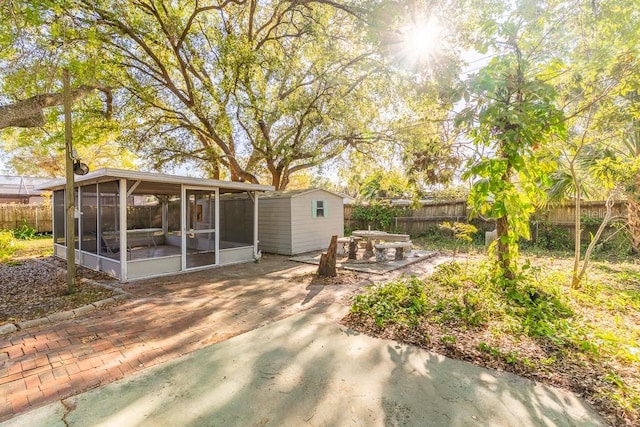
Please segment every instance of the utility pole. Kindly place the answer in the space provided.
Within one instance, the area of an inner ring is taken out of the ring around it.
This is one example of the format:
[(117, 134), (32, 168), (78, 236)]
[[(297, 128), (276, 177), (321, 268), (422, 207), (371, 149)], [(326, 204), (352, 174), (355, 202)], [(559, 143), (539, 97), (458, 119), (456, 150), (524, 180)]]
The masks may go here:
[(76, 271), (75, 260), (75, 204), (74, 181), (74, 165), (72, 141), (71, 108), (70, 78), (68, 68), (63, 69), (63, 94), (65, 129), (65, 163), (66, 185), (65, 193), (66, 197), (66, 235), (67, 287), (67, 294), (71, 294), (75, 293), (75, 275)]

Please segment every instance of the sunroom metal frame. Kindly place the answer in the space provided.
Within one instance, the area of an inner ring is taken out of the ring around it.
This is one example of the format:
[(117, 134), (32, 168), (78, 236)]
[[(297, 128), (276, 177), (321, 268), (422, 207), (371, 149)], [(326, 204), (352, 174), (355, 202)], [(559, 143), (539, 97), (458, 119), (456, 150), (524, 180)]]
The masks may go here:
[[(76, 263), (111, 275), (123, 281), (152, 277), (199, 269), (250, 261), (259, 258), (258, 239), (258, 193), (273, 190), (271, 186), (134, 171), (115, 169), (101, 169), (76, 178), (76, 218), (83, 216), (83, 187), (96, 185), (96, 230), (92, 238), (97, 246), (94, 251), (82, 249), (85, 239), (83, 227), (77, 230)], [(180, 229), (173, 232), (168, 231), (167, 207), (162, 206), (162, 228), (127, 228), (129, 199), (136, 194), (137, 189), (143, 187), (158, 194), (173, 194), (179, 187), (180, 213)], [(102, 249), (105, 233), (102, 228), (103, 213), (100, 184), (117, 182), (117, 204), (119, 208), (117, 225), (112, 233), (117, 249), (108, 254)], [(181, 249), (179, 254), (153, 256), (137, 259), (133, 257), (129, 241), (134, 239), (132, 235), (151, 233), (151, 243), (158, 249), (153, 236), (155, 232), (163, 234), (163, 240), (171, 235), (173, 247)], [(245, 224), (233, 223), (237, 218), (225, 219), (225, 223), (232, 224), (236, 230), (244, 228), (252, 241), (240, 243), (226, 242), (221, 248), (221, 235), (228, 231), (221, 229), (221, 195), (223, 204), (236, 200), (234, 215), (244, 220)], [(210, 206), (204, 212), (215, 221), (214, 226), (201, 230), (193, 226), (194, 214), (188, 207), (198, 207), (198, 196), (203, 196)], [(60, 233), (60, 212), (56, 212), (56, 194), (64, 194), (65, 180), (58, 180), (38, 186), (40, 190), (54, 191), (53, 210), (54, 236)], [(188, 265), (187, 260), (195, 256), (189, 252), (195, 243), (196, 248), (203, 242), (214, 245), (207, 253), (215, 255), (202, 265)], [(66, 245), (54, 240), (54, 256), (66, 259)], [(199, 240), (198, 233), (206, 237), (209, 241)], [(245, 229), (252, 225), (253, 231)], [(63, 233), (67, 231), (65, 223)], [(252, 217), (252, 224), (247, 223)]]

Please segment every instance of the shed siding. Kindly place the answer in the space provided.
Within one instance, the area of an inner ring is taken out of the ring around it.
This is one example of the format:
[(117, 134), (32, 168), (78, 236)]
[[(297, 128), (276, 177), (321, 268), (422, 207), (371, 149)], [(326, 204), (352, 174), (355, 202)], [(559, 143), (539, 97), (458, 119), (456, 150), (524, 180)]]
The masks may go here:
[(292, 255), (291, 237), (291, 215), (290, 198), (277, 199), (261, 198), (258, 204), (259, 213), (258, 217), (258, 229), (259, 249), (265, 252), (286, 255)]
[[(293, 254), (298, 254), (316, 250), (327, 249), (332, 235), (344, 236), (344, 222), (343, 199), (337, 195), (321, 190), (317, 190), (297, 196), (291, 199), (292, 204), (291, 207), (292, 248)], [(314, 200), (324, 200), (327, 204), (327, 216), (314, 218), (312, 208)]]

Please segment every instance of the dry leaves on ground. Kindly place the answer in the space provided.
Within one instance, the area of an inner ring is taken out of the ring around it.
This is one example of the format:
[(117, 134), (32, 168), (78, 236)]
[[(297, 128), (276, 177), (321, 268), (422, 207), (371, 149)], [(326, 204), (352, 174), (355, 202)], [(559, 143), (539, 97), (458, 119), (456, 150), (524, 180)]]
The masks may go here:
[(76, 277), (76, 292), (71, 295), (67, 295), (66, 272), (58, 267), (65, 267), (65, 262), (51, 257), (40, 260), (28, 259), (6, 263), (0, 263), (0, 325), (39, 318), (55, 313), (74, 309), (116, 295), (114, 291), (83, 280), (88, 279), (96, 281), (116, 283), (115, 279), (100, 273), (84, 268), (78, 267)]

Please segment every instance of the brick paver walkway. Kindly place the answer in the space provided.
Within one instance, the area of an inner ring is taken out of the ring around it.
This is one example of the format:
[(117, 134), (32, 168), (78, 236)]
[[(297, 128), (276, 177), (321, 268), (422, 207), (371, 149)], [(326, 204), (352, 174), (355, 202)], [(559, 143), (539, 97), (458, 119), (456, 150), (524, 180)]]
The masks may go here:
[(134, 296), (120, 305), (106, 308), (69, 320), (14, 332), (0, 338), (0, 422), (31, 408), (64, 398), (123, 377), (140, 369), (160, 363), (288, 316), (317, 304), (333, 302), (355, 292), (357, 285), (337, 286), (307, 285), (295, 278), (305, 273), (314, 271), (317, 267), (288, 261), (282, 257), (265, 257), (260, 264), (245, 264), (127, 284), (121, 287)]

